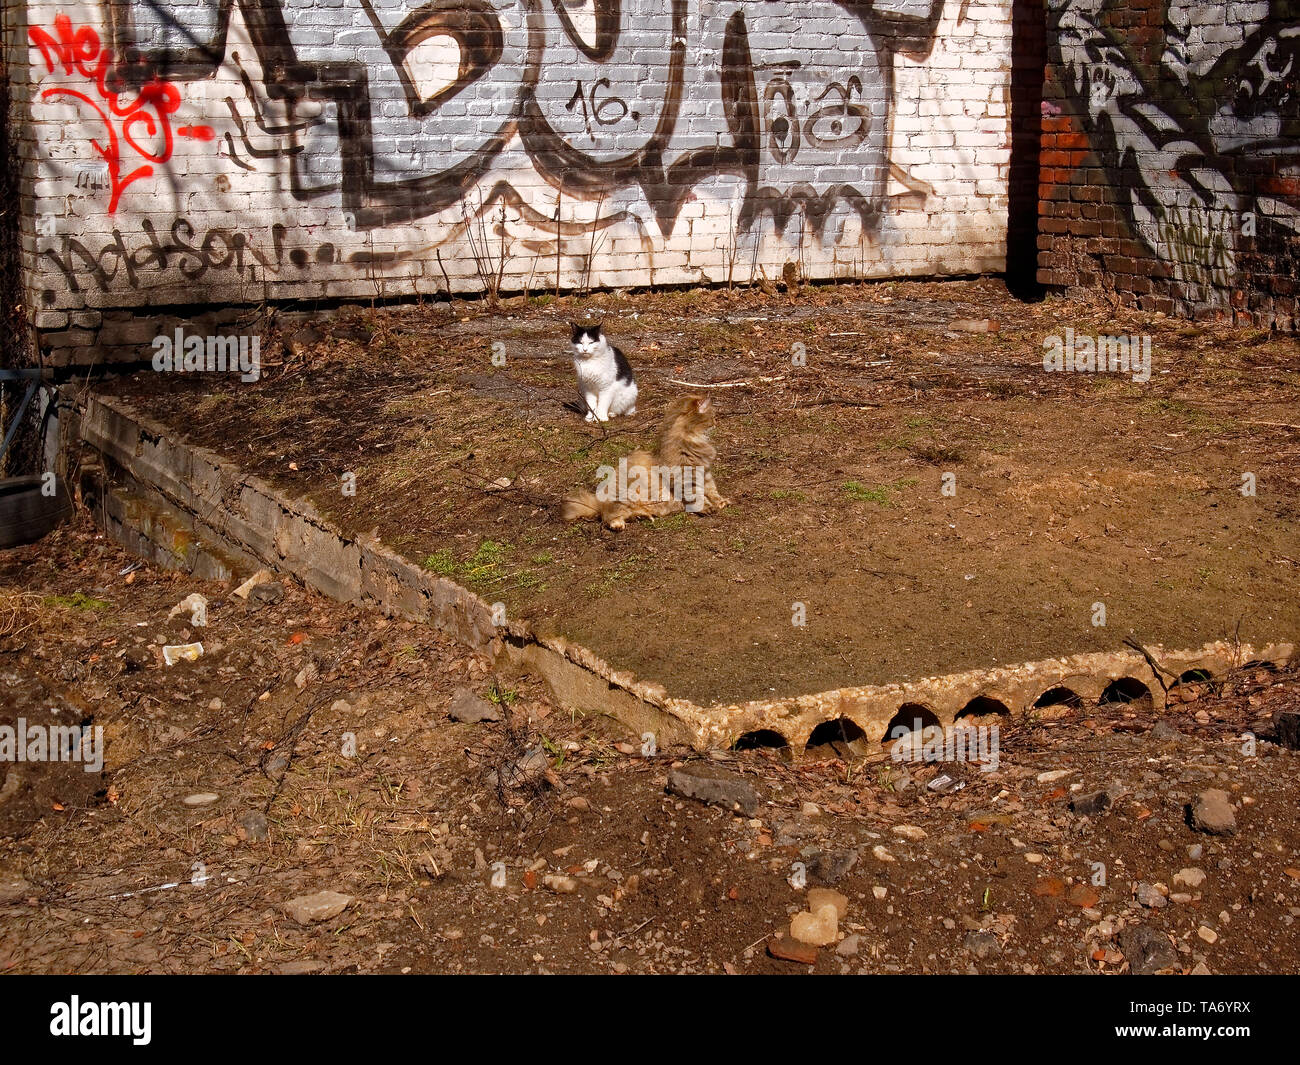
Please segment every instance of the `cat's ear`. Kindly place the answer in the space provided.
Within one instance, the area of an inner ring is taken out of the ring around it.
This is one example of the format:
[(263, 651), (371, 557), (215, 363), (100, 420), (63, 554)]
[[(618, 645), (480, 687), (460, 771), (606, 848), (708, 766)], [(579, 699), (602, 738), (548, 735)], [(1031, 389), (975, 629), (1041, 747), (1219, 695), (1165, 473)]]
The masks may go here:
[(700, 415), (707, 414), (711, 407), (711, 398), (707, 397), (699, 397), (696, 401), (696, 409)]

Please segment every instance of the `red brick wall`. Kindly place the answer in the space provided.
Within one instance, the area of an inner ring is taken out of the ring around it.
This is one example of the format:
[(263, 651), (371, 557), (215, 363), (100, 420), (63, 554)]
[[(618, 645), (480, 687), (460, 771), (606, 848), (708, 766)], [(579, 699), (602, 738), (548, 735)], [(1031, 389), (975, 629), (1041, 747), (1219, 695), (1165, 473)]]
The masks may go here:
[(1047, 65), (1043, 94), (1039, 197), (1038, 281), (1067, 289), (1104, 289), (1141, 308), (1200, 317), (1230, 317), (1239, 322), (1295, 331), (1300, 325), (1295, 294), (1300, 262), (1300, 0), (1212, 3), (1188, 0), (1049, 0)]

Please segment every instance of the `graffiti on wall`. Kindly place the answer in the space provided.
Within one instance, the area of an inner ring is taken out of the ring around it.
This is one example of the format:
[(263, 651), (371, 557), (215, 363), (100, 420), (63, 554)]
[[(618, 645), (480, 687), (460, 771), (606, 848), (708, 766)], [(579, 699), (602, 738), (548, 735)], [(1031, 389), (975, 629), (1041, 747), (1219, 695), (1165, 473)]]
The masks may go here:
[[(116, 211), (124, 190), (133, 182), (153, 174), (153, 164), (164, 164), (171, 158), (175, 135), (211, 141), (214, 131), (206, 125), (190, 125), (172, 129), (171, 117), (180, 107), (181, 95), (174, 83), (155, 77), (139, 87), (133, 97), (123, 102), (123, 93), (109, 87), (110, 72), (116, 67), (113, 51), (102, 46), (98, 33), (88, 25), (74, 28), (68, 15), (58, 14), (51, 30), (33, 26), (29, 30), (30, 41), (40, 50), (48, 73), (60, 68), (65, 75), (76, 75), (86, 87), (58, 86), (43, 90), (41, 100), (68, 99), (91, 110), (100, 121), (100, 139), (91, 139), (91, 147), (105, 161), (110, 195), (107, 209), (110, 214)], [(123, 174), (123, 150), (129, 159), (141, 162)]]
[[(156, 214), (145, 179), (170, 158), (174, 137), (212, 140), (217, 193), (263, 176), (274, 180), (276, 224), (294, 225), (292, 204), (329, 211), (334, 225), (361, 236), (404, 225), (423, 229), (429, 240), (405, 248), (294, 250), (287, 265), (278, 246), (253, 253), (253, 240), (207, 260), (255, 281), (313, 262), (381, 267), (498, 236), (510, 219), (523, 252), (590, 259), (597, 245), (589, 239), (624, 224), (648, 247), (672, 238), (703, 182), (722, 181), (738, 191), (726, 227), (733, 240), (763, 232), (833, 248), (851, 218), (863, 240), (876, 239), (884, 213), (923, 208), (934, 188), (890, 157), (897, 56), (922, 63), (934, 48), (945, 0), (430, 0), (136, 0), (104, 0), (103, 34), (65, 14), (28, 32), (46, 72), (62, 76), (39, 97), (90, 106), (104, 132), (91, 142), (107, 167), (107, 213)], [(43, 252), (76, 292), (79, 273), (99, 288), (186, 255), (190, 235), (210, 225), (178, 209), (155, 225), (178, 239), (162, 240), (127, 220), (98, 243), (72, 232)], [(203, 123), (179, 124), (181, 104), (197, 109)]]
[(1167, 265), (1172, 278), (1188, 285), (1192, 298), (1215, 303), (1236, 280), (1244, 246), (1293, 238), (1300, 230), (1300, 8), (1298, 0), (1269, 0), (1234, 7), (1242, 21), (1228, 22), (1226, 7), (1197, 0), (1166, 0), (1164, 45), (1154, 69), (1146, 70), (1106, 22), (1113, 0), (1050, 0), (1057, 13), (1059, 58), (1066, 88), (1083, 115), (1093, 145), (1110, 174), (1135, 235)]

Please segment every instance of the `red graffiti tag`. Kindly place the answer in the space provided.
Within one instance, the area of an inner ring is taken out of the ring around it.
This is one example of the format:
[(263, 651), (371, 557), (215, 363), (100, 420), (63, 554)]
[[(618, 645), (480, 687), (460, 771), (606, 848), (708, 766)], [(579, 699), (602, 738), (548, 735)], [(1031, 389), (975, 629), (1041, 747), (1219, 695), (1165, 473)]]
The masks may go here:
[[(107, 164), (111, 193), (108, 211), (114, 214), (123, 191), (130, 183), (153, 173), (152, 163), (165, 163), (170, 159), (174, 143), (170, 117), (180, 108), (180, 91), (171, 83), (156, 77), (141, 87), (134, 100), (123, 105), (121, 93), (106, 87), (114, 61), (113, 51), (102, 46), (98, 33), (89, 25), (74, 28), (68, 15), (59, 13), (54, 20), (54, 35), (40, 27), (29, 28), (30, 42), (41, 51), (50, 74), (60, 65), (66, 74), (77, 73), (90, 81), (99, 100), (107, 106), (107, 113), (87, 92), (65, 87), (48, 88), (41, 93), (41, 99), (70, 98), (93, 108), (103, 123), (108, 137), (105, 143), (92, 139), (91, 145)], [(209, 126), (182, 126), (174, 134), (205, 141), (214, 139), (214, 131)], [(122, 144), (146, 162), (122, 175)]]

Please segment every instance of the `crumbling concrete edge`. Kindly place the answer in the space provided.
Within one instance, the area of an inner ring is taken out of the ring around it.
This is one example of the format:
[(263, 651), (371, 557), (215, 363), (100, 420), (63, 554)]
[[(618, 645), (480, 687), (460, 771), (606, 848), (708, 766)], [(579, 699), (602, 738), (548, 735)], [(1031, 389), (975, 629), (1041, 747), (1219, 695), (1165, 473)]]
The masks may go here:
[[(663, 687), (615, 670), (587, 648), (560, 638), (542, 638), (522, 621), (493, 624), (493, 606), (458, 583), (427, 571), (374, 540), (348, 537), (305, 500), (292, 499), (208, 449), (184, 441), (171, 429), (141, 413), (127, 400), (87, 390), (81, 398), (77, 429), (81, 442), (101, 457), (107, 470), (121, 469), (137, 489), (154, 492), (165, 505), (189, 515), (207, 540), (227, 548), (231, 557), (249, 559), (300, 580), (308, 587), (337, 600), (375, 607), (386, 613), (429, 622), (472, 649), (489, 655), (500, 670), (537, 672), (550, 686), (564, 706), (584, 712), (612, 715), (638, 732), (653, 731), (659, 743), (699, 744), (701, 738), (669, 709)], [(119, 502), (107, 502), (97, 516), (116, 537), (137, 551), (144, 537), (128, 529), (126, 510)]]
[[(843, 688), (814, 694), (705, 707), (669, 695), (663, 685), (617, 670), (587, 648), (560, 637), (542, 637), (520, 620), (494, 625), (492, 606), (451, 579), (434, 575), (373, 540), (348, 538), (307, 501), (288, 499), (263, 480), (247, 474), (212, 451), (178, 440), (174, 430), (143, 415), (124, 399), (86, 391), (81, 405), (79, 435), (86, 445), (193, 520), (235, 557), (251, 557), (329, 597), (432, 623), (472, 649), (488, 654), (502, 671), (539, 674), (565, 708), (615, 717), (638, 734), (653, 731), (657, 744), (682, 743), (701, 749), (732, 746), (742, 736), (766, 730), (801, 751), (818, 725), (844, 718), (874, 741), (881, 739), (901, 708), (913, 703), (949, 726), (972, 699), (982, 696), (999, 701), (1012, 715), (1026, 714), (1041, 695), (1054, 687), (1068, 688), (1085, 703), (1095, 703), (1111, 682), (1132, 677), (1147, 685), (1155, 710), (1165, 709), (1164, 691), (1144, 657), (1136, 651), (1099, 652), (927, 678), (911, 682)], [(1171, 674), (1203, 669), (1215, 677), (1253, 660), (1284, 666), (1294, 657), (1294, 643), (1278, 642), (1259, 647), (1218, 641), (1194, 650), (1146, 649)]]

